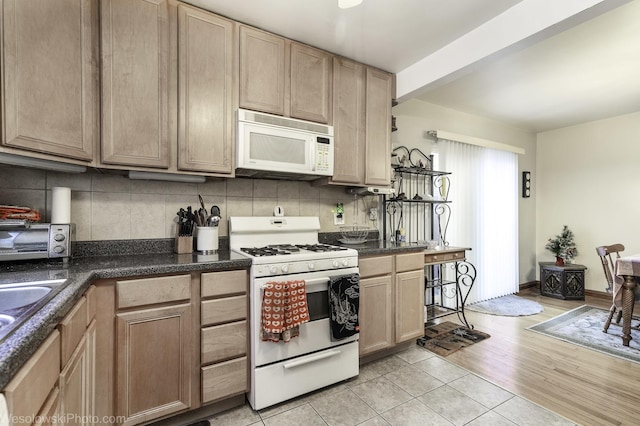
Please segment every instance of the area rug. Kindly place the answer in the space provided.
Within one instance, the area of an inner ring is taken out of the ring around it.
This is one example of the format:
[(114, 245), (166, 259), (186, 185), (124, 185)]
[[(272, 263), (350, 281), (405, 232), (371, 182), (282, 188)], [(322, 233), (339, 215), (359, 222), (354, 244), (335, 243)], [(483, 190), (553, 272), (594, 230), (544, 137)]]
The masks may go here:
[(543, 307), (539, 303), (512, 294), (488, 300), (464, 307), (466, 310), (493, 315), (508, 316), (525, 316), (537, 314), (543, 311)]
[[(607, 333), (603, 333), (603, 326), (608, 316), (608, 310), (598, 308), (584, 305), (543, 322), (527, 328), (530, 330), (607, 354), (640, 363), (640, 330), (631, 328), (632, 339), (628, 348), (622, 345), (622, 327), (612, 323)], [(631, 323), (635, 327), (639, 319), (635, 317)]]
[(441, 356), (445, 357), (463, 348), (479, 342), (490, 337), (490, 335), (449, 321), (446, 321), (441, 323), (425, 327), (425, 335), (417, 340), (417, 344), (422, 347)]

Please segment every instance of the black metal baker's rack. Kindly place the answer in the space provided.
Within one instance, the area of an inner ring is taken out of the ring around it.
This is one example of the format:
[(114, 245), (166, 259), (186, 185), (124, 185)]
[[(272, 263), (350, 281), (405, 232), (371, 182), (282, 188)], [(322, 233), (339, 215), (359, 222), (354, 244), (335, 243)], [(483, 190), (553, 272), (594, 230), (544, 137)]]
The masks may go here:
[(451, 214), (449, 195), (450, 180), (448, 176), (452, 173), (433, 170), (433, 156), (425, 154), (417, 148), (409, 149), (401, 145), (393, 150), (395, 162), (392, 166), (393, 172), (392, 185), (395, 190), (395, 195), (391, 197), (383, 196), (383, 200), (385, 219), (383, 223), (383, 235), (386, 240), (396, 242), (418, 242), (435, 241), (440, 246), (448, 246), (446, 234)]

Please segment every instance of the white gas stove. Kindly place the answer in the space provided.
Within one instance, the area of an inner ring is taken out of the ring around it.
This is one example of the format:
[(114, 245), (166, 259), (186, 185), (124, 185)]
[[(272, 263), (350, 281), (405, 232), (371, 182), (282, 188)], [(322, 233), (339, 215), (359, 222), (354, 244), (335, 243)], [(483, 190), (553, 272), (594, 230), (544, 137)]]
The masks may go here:
[[(229, 217), (229, 242), (231, 250), (248, 257), (253, 261), (250, 270), (250, 297), (251, 383), (248, 399), (252, 407), (258, 410), (357, 375), (359, 371), (358, 334), (340, 340), (333, 340), (330, 331), (330, 318), (329, 283), (333, 279), (358, 273), (358, 253), (354, 249), (318, 243), (318, 233), (320, 226), (319, 217)], [(310, 321), (299, 325), (299, 336), (285, 342), (263, 341), (260, 336), (262, 327), (262, 302), (265, 289), (272, 283), (304, 280)]]

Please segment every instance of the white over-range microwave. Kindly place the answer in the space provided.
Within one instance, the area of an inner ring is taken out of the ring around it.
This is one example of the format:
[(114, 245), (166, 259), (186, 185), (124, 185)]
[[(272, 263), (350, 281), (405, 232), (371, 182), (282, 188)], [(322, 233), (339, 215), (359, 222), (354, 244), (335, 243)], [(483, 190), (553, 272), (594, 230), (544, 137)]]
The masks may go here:
[(288, 179), (312, 180), (325, 176), (333, 176), (333, 169), (334, 143), (332, 126), (241, 109), (238, 109), (237, 155), (237, 161), (236, 176), (243, 176)]

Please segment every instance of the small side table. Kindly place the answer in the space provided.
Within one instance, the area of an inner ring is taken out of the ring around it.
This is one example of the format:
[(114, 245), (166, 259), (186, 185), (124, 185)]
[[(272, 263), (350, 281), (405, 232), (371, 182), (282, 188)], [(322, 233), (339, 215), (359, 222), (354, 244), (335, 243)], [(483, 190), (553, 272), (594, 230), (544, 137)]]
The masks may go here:
[(585, 286), (584, 273), (587, 268), (583, 265), (575, 264), (566, 264), (563, 266), (556, 266), (554, 262), (539, 262), (540, 268), (540, 291), (542, 295), (568, 300), (584, 300), (585, 296), (584, 290)]

